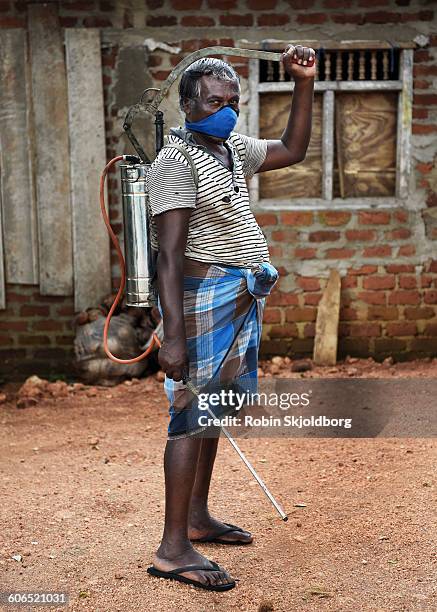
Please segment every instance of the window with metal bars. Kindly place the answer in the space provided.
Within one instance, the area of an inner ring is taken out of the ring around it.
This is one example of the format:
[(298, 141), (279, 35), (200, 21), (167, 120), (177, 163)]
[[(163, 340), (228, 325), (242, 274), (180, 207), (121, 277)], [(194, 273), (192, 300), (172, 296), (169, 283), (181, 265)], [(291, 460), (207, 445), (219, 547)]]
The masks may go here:
[[(252, 200), (260, 209), (280, 205), (285, 208), (368, 207), (386, 207), (397, 206), (408, 197), (410, 154), (413, 45), (370, 41), (357, 41), (345, 43), (298, 43), (316, 48), (317, 56), (312, 136), (305, 161), (292, 167), (257, 175), (251, 181)], [(272, 140), (280, 137), (287, 121), (294, 83), (284, 71), (281, 63), (264, 60), (250, 60), (250, 75), (249, 134)], [(281, 51), (288, 44), (274, 41), (260, 45), (264, 50)]]

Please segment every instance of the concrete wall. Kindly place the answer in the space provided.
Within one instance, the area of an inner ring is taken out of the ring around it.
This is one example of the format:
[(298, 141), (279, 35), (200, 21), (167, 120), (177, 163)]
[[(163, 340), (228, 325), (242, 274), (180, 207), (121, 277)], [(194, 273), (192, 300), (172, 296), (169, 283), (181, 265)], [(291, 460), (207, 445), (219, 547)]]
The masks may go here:
[[(400, 359), (437, 354), (437, 164), (436, 160), (437, 104), (437, 31), (432, 3), (403, 0), (214, 0), (126, 0), (122, 2), (78, 0), (58, 3), (60, 24), (65, 28), (96, 27), (101, 29), (107, 159), (131, 150), (122, 131), (122, 120), (129, 105), (136, 102), (144, 87), (160, 85), (172, 68), (189, 52), (210, 45), (233, 45), (240, 39), (258, 41), (266, 38), (312, 40), (328, 39), (347, 40), (361, 39), (411, 41), (420, 34), (424, 37), (414, 53), (413, 148), (412, 197), (405, 207), (388, 211), (349, 210), (260, 212), (257, 217), (271, 243), (273, 260), (280, 268), (282, 277), (278, 288), (269, 300), (265, 315), (263, 351), (267, 353), (311, 354), (317, 304), (327, 280), (328, 267), (342, 268), (342, 301), (339, 355), (373, 355), (381, 359), (390, 354)], [(18, 371), (26, 362), (26, 371), (68, 369), (73, 333), (67, 322), (73, 313), (73, 296), (55, 298), (40, 296), (37, 285), (7, 285), (6, 310), (0, 311), (0, 354), (5, 372)], [(0, 3), (0, 28), (27, 28), (27, 2)], [(121, 232), (119, 178), (114, 172), (109, 179), (110, 215), (116, 229)], [(239, 58), (234, 64), (243, 79), (243, 108), (239, 130), (247, 132), (247, 63)], [(182, 122), (176, 103), (176, 86), (165, 105), (167, 127)], [(114, 287), (118, 284), (119, 271), (112, 251), (112, 272)], [(138, 133), (151, 127), (143, 120), (138, 122)], [(348, 261), (355, 256), (360, 258), (359, 266)]]

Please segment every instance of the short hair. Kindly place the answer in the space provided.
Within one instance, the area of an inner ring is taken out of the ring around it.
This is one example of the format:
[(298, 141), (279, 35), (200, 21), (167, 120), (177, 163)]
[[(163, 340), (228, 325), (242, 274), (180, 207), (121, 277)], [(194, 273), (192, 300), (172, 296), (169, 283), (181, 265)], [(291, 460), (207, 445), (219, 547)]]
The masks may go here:
[(179, 102), (181, 109), (185, 100), (193, 100), (199, 97), (200, 93), (200, 80), (202, 76), (212, 76), (219, 80), (231, 81), (235, 80), (240, 84), (240, 77), (232, 66), (222, 60), (209, 57), (198, 59), (185, 70), (182, 75), (179, 85)]

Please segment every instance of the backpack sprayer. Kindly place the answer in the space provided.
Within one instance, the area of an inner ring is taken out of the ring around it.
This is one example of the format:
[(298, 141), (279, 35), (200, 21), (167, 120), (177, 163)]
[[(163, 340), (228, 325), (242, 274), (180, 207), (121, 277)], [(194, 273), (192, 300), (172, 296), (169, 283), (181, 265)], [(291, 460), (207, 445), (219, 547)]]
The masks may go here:
[[(162, 321), (153, 333), (144, 352), (136, 357), (129, 359), (120, 359), (112, 354), (108, 346), (108, 332), (111, 318), (126, 288), (126, 306), (151, 307), (157, 304), (156, 273), (156, 253), (150, 246), (150, 222), (148, 202), (147, 177), (152, 163), (132, 131), (132, 124), (137, 114), (141, 112), (153, 114), (155, 118), (155, 146), (157, 155), (164, 146), (164, 115), (159, 106), (173, 84), (181, 73), (196, 60), (211, 55), (228, 55), (275, 61), (281, 61), (282, 53), (216, 46), (205, 48), (188, 55), (172, 71), (163, 84), (161, 89), (149, 88), (144, 91), (138, 103), (130, 108), (125, 118), (123, 127), (137, 155), (120, 155), (115, 157), (105, 166), (100, 181), (100, 203), (102, 215), (110, 237), (117, 252), (121, 270), (121, 279), (119, 289), (105, 321), (103, 336), (104, 349), (107, 356), (116, 363), (131, 364), (144, 359), (156, 346), (160, 348), (163, 337)], [(113, 165), (121, 161), (126, 162), (120, 166), (121, 174), (124, 237), (124, 257), (117, 238), (111, 226), (105, 205), (104, 193), (106, 176)], [(224, 426), (220, 428), (284, 521), (289, 519)], [(188, 378), (185, 385), (196, 397), (200, 394)], [(149, 92), (156, 92), (150, 101), (144, 101)], [(208, 409), (210, 415), (214, 418), (214, 413)], [(309, 67), (314, 62), (308, 62)]]

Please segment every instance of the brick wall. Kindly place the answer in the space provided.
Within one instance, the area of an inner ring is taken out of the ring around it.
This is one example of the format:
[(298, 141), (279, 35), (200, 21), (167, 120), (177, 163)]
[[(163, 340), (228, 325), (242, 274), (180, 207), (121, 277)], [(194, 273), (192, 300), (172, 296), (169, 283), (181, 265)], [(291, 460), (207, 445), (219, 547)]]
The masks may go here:
[[(181, 48), (179, 54), (158, 50), (148, 53), (148, 77), (151, 86), (159, 86), (172, 68), (189, 52), (210, 45), (232, 45), (241, 38), (257, 41), (265, 38), (290, 39), (386, 39), (388, 28), (391, 40), (411, 40), (420, 33), (429, 37), (429, 44), (414, 51), (413, 155), (412, 201), (407, 210), (373, 211), (290, 211), (264, 212), (257, 215), (271, 246), (273, 261), (281, 270), (280, 286), (269, 299), (265, 314), (263, 353), (310, 354), (312, 350), (316, 309), (327, 278), (326, 272), (300, 273), (302, 262), (327, 262), (325, 268), (340, 267), (342, 271), (342, 302), (340, 332), (340, 355), (373, 355), (380, 359), (391, 353), (399, 359), (437, 354), (437, 213), (437, 166), (435, 152), (437, 125), (437, 31), (432, 3), (403, 0), (200, 0), (155, 0), (118, 2), (77, 0), (57, 3), (62, 27), (101, 27), (107, 157), (129, 151), (121, 126), (126, 109), (116, 88), (120, 79), (122, 55), (131, 44), (150, 38)], [(38, 287), (7, 285), (7, 310), (0, 312), (0, 354), (6, 373), (20, 373), (70, 370), (73, 334), (70, 323), (73, 314), (72, 297), (58, 298), (39, 296)], [(27, 27), (27, 3), (0, 0), (0, 27)], [(110, 215), (117, 231), (122, 231), (118, 177), (114, 172), (108, 179)], [(248, 74), (247, 61), (236, 57), (234, 64), (244, 81)], [(114, 288), (119, 274), (116, 259), (112, 252)], [(144, 88), (143, 78), (136, 85), (139, 92)], [(134, 92), (127, 96), (135, 103), (138, 95)]]

